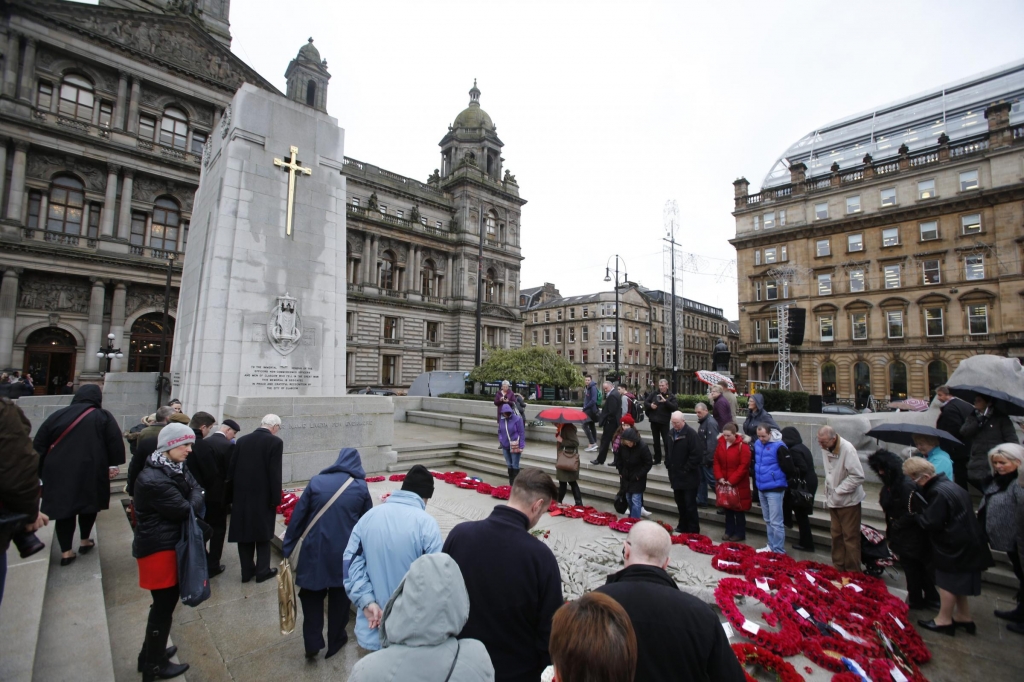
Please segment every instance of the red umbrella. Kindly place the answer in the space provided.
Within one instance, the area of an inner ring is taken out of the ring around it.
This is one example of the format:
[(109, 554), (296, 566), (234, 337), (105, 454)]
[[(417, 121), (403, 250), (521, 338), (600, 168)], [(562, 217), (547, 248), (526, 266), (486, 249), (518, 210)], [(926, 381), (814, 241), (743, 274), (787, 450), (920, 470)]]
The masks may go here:
[(717, 372), (706, 370), (700, 370), (695, 372), (695, 376), (702, 382), (712, 386), (717, 384), (722, 380), (726, 381), (730, 391), (737, 392), (731, 379)]
[(538, 420), (554, 423), (561, 423), (584, 422), (589, 421), (590, 417), (580, 409), (561, 407), (551, 407), (540, 412), (537, 416)]
[(927, 411), (929, 408), (929, 402), (926, 400), (914, 398), (908, 398), (904, 400), (895, 402), (891, 402), (887, 405), (891, 408), (906, 411)]

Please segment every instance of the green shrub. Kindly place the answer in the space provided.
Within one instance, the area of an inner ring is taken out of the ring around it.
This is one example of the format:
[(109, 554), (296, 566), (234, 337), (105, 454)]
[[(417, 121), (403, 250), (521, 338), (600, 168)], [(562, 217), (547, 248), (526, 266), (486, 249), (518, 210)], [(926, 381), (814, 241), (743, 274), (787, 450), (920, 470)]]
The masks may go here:
[(809, 393), (801, 391), (786, 391), (778, 389), (763, 389), (758, 392), (764, 397), (764, 409), (770, 413), (777, 412), (806, 412), (808, 409)]
[(677, 400), (680, 410), (685, 411), (692, 411), (697, 403), (702, 402), (709, 406), (710, 410), (711, 402), (709, 396), (705, 395), (695, 395), (677, 394)]
[(792, 391), (790, 394), (790, 412), (807, 412), (809, 407), (809, 393), (801, 391)]

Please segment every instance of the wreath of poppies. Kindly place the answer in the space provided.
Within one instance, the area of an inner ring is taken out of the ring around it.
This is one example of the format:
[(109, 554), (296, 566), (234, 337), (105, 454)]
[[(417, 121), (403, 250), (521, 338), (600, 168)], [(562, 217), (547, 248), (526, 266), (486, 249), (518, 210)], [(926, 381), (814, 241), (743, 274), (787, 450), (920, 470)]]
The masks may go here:
[(405, 480), (407, 474), (392, 474), (388, 480), (394, 482), (401, 482)]
[[(747, 643), (732, 644), (733, 651), (742, 666), (751, 665), (757, 665), (767, 671), (775, 673), (778, 682), (803, 682), (804, 678), (793, 665), (789, 663), (779, 656), (761, 647)], [(754, 678), (744, 670), (746, 682), (757, 682)]]
[(618, 520), (618, 518), (615, 514), (597, 511), (592, 511), (585, 514), (583, 517), (584, 522), (594, 525), (601, 526), (608, 526), (612, 523)]
[(738, 543), (727, 542), (718, 546), (716, 553), (712, 556), (711, 563), (712, 567), (720, 571), (731, 574), (738, 575), (744, 573), (744, 566), (743, 561), (746, 556), (754, 552), (752, 547)]
[(487, 483), (481, 482), (475, 488), (478, 493), (490, 495), (493, 490), (493, 486)]
[(574, 506), (567, 506), (563, 512), (566, 517), (571, 518), (577, 518), (582, 519), (587, 513), (597, 511), (593, 507), (573, 505)]
[(695, 552), (708, 555), (714, 555), (717, 550), (712, 540), (708, 537), (700, 534), (690, 533), (682, 533), (671, 537), (673, 544), (678, 544), (685, 545), (690, 549)]
[(610, 529), (618, 532), (627, 533), (631, 530), (631, 528), (640, 520), (629, 517), (624, 517), (608, 524)]
[(509, 499), (511, 492), (511, 486), (503, 485), (493, 487), (490, 493), (493, 498), (505, 500)]
[[(723, 578), (714, 592), (717, 604), (730, 623), (740, 632), (759, 645), (781, 656), (791, 656), (800, 653), (803, 638), (798, 625), (787, 604), (770, 593), (762, 590), (754, 584), (738, 578)], [(735, 599), (742, 596), (758, 601), (769, 610), (764, 613), (765, 622), (772, 627), (778, 626), (780, 630), (772, 631), (754, 624), (754, 633), (743, 626), (748, 623), (747, 619), (738, 608)]]
[(372, 476), (370, 477), (366, 477), (365, 480), (367, 483), (380, 482), (387, 480), (385, 476)]

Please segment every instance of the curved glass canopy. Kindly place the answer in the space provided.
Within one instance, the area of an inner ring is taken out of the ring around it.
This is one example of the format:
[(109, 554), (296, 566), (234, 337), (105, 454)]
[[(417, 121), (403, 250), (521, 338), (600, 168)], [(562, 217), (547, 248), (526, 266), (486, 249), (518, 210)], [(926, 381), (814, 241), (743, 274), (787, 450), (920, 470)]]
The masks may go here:
[(781, 155), (765, 178), (762, 189), (790, 183), (790, 164), (801, 162), (807, 165), (807, 178), (829, 173), (834, 162), (846, 169), (861, 164), (865, 154), (870, 154), (875, 161), (896, 156), (903, 143), (913, 152), (937, 145), (937, 138), (944, 132), (953, 143), (985, 134), (988, 129), (984, 113), (987, 105), (1000, 100), (1012, 101), (1010, 124), (1024, 121), (1024, 108), (1019, 100), (1024, 94), (1024, 60), (874, 109), (831, 123), (812, 132), (793, 144)]

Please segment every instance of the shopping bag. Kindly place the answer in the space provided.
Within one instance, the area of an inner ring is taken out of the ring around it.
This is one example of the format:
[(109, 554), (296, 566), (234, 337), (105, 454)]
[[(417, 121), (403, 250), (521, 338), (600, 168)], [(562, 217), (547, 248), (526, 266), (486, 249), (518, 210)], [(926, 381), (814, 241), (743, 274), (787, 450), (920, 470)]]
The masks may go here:
[(278, 587), (279, 615), (280, 632), (283, 636), (292, 633), (295, 628), (297, 615), (295, 581), (294, 575), (290, 561), (286, 558), (280, 562), (277, 575)]
[(182, 535), (176, 546), (179, 589), (182, 603), (188, 606), (195, 607), (210, 597), (210, 591), (207, 560), (203, 535), (193, 511), (190, 509), (189, 517), (182, 524)]
[(716, 506), (735, 511), (741, 510), (741, 503), (738, 492), (735, 487), (727, 483), (717, 483), (715, 491), (716, 497)]

